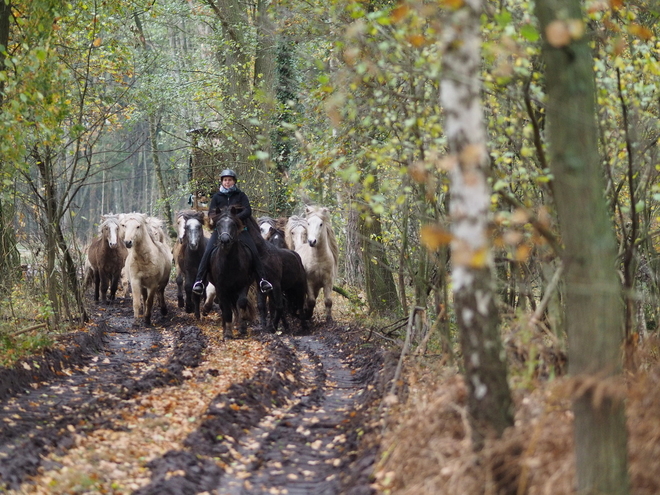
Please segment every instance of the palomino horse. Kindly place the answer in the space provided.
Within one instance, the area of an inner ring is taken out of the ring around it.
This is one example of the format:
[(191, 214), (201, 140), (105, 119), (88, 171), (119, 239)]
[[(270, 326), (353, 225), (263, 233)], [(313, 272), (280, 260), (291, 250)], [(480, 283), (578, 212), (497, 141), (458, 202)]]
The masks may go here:
[(147, 215), (139, 213), (122, 214), (121, 229), (125, 246), (128, 250), (128, 256), (126, 260), (126, 267), (133, 294), (134, 326), (139, 325), (139, 318), (141, 298), (144, 302), (144, 320), (145, 326), (150, 326), (154, 298), (157, 297), (162, 315), (167, 314), (167, 309), (164, 292), (170, 276), (172, 255), (166, 245), (155, 238), (147, 220)]
[[(173, 252), (177, 270), (176, 281), (178, 289), (177, 295), (178, 305), (181, 308), (185, 307), (186, 313), (192, 313), (194, 309), (192, 294), (192, 289), (201, 259), (205, 251), (208, 240), (204, 235), (205, 213), (194, 210), (186, 210), (177, 213), (176, 217), (178, 237)], [(200, 318), (198, 305), (195, 317)]]
[(98, 228), (99, 236), (93, 240), (87, 251), (86, 276), (86, 286), (89, 278), (94, 278), (94, 300), (98, 302), (100, 293), (102, 302), (107, 303), (106, 292), (110, 288), (109, 300), (114, 300), (124, 264), (128, 253), (123, 243), (118, 241), (119, 220), (117, 215), (102, 215), (102, 222)]
[(332, 292), (338, 269), (338, 245), (331, 225), (329, 211), (326, 207), (307, 206), (305, 219), (293, 215), (288, 221), (286, 229), (286, 238), (288, 243), (300, 256), (307, 275), (309, 301), (315, 302), (322, 287), (323, 290), (327, 321), (332, 320)]

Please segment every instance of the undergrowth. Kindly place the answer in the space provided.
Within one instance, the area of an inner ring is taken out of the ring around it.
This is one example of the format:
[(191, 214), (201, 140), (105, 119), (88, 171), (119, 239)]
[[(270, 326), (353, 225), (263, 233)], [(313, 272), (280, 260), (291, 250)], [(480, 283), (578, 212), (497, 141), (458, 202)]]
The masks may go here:
[(54, 330), (49, 322), (53, 314), (51, 304), (47, 296), (37, 291), (32, 287), (24, 282), (20, 282), (5, 292), (0, 301), (0, 366), (10, 367), (23, 357), (37, 353), (45, 347), (52, 345)]

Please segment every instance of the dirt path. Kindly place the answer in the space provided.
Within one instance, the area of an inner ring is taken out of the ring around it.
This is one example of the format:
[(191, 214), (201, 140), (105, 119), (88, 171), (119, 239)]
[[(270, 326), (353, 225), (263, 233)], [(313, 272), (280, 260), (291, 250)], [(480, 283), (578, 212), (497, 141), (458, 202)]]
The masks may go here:
[(216, 342), (217, 322), (205, 320), (199, 324), (172, 304), (174, 299), (170, 293), (170, 315), (159, 320), (153, 329), (131, 329), (130, 299), (109, 306), (85, 332), (69, 338), (63, 347), (21, 364), (14, 370), (0, 370), (0, 486), (12, 493), (116, 493), (155, 494), (174, 493), (276, 493), (305, 494), (371, 493), (368, 477), (376, 446), (360, 441), (372, 430), (373, 405), (383, 388), (383, 353), (362, 342), (364, 332), (350, 325), (315, 322), (311, 335), (293, 336), (256, 335), (244, 341)]

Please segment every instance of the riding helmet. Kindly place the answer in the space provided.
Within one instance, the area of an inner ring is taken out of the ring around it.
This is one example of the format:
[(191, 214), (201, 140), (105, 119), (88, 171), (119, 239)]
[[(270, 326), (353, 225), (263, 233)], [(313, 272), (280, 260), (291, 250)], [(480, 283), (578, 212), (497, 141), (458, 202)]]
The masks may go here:
[(226, 169), (222, 171), (220, 175), (220, 180), (227, 176), (233, 177), (237, 182), (237, 176), (235, 172), (233, 170), (229, 169)]

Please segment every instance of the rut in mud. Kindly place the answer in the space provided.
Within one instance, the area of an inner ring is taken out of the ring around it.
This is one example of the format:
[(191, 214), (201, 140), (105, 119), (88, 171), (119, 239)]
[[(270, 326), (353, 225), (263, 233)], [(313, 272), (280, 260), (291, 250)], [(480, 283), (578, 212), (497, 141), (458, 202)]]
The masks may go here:
[[(382, 371), (388, 354), (364, 340), (364, 332), (352, 325), (316, 322), (310, 335), (280, 336), (256, 333), (252, 338), (262, 342), (269, 357), (250, 379), (233, 383), (227, 391), (210, 400), (199, 426), (187, 436), (181, 447), (149, 460), (134, 459), (148, 474), (149, 480), (134, 489), (115, 493), (155, 494), (216, 493), (275, 493), (304, 494), (370, 493), (369, 476), (377, 445), (361, 440), (374, 436), (375, 404), (385, 387), (387, 373)], [(131, 329), (130, 300), (109, 306), (101, 319), (86, 332), (69, 338), (68, 346), (24, 362), (11, 370), (0, 370), (0, 486), (21, 493), (39, 493), (38, 473), (59, 468), (52, 454), (64, 455), (74, 445), (74, 434), (80, 436), (101, 428), (130, 433), (131, 426), (124, 421), (122, 411), (150, 390), (185, 383), (191, 369), (198, 367), (205, 356), (207, 333), (194, 324), (193, 319), (170, 304), (171, 314), (151, 329)], [(223, 371), (209, 370), (214, 375)]]

